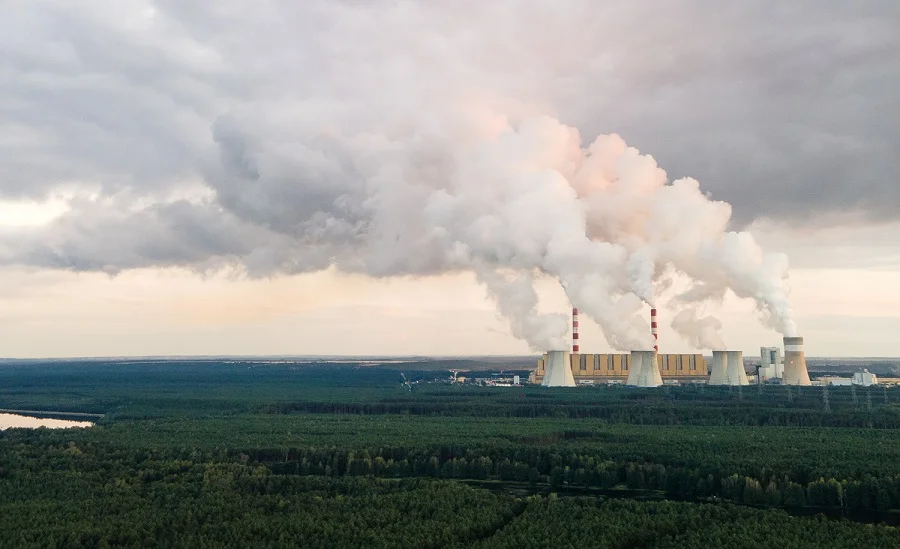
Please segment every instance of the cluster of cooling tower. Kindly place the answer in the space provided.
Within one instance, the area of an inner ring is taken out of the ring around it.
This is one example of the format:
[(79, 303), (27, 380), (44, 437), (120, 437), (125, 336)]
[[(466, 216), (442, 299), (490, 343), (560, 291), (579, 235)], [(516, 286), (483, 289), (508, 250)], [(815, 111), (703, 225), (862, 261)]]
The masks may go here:
[[(749, 381), (744, 366), (742, 351), (718, 351), (713, 351), (713, 359), (708, 381), (708, 385), (748, 385)], [(658, 359), (658, 344), (651, 350), (636, 350), (630, 352), (631, 362), (625, 385), (639, 387), (657, 387), (663, 384)], [(784, 337), (784, 368), (782, 384), (789, 385), (811, 385), (806, 363), (802, 337)], [(553, 350), (547, 353), (544, 376), (541, 385), (551, 387), (576, 387), (569, 351)], [(573, 338), (572, 353), (579, 353), (578, 318), (578, 310), (573, 308)], [(657, 309), (651, 309), (651, 328), (654, 341), (658, 341)]]

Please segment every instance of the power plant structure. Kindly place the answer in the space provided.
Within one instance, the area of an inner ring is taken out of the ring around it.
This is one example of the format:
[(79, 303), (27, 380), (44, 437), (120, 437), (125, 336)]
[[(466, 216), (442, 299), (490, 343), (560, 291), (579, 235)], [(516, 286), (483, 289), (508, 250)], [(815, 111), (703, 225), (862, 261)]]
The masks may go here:
[(578, 316), (578, 309), (573, 307), (572, 314), (572, 336), (573, 340), (572, 347), (572, 353), (578, 354), (580, 349), (579, 344), (579, 334), (578, 329), (579, 325)]
[(570, 365), (569, 354), (567, 351), (550, 351), (545, 355), (546, 365), (544, 374), (541, 383), (542, 386), (553, 387), (574, 387), (576, 384)]
[(709, 385), (749, 385), (749, 381), (745, 370), (742, 351), (713, 350), (713, 360), (710, 372)]
[[(745, 368), (742, 351), (716, 350), (712, 351), (712, 363), (708, 366), (704, 354), (660, 354), (658, 344), (658, 319), (656, 307), (651, 309), (651, 333), (653, 337), (653, 348), (622, 353), (580, 353), (578, 309), (572, 308), (572, 342), (571, 353), (564, 351), (550, 351), (538, 359), (537, 367), (530, 377), (531, 382), (547, 386), (567, 386), (598, 384), (620, 384), (642, 387), (656, 387), (666, 384), (693, 383), (706, 383), (710, 385), (748, 385), (749, 381)], [(784, 355), (778, 347), (761, 347), (760, 380), (778, 381), (787, 385), (811, 385), (805, 359), (802, 337), (784, 337)]]
[(749, 381), (745, 369), (742, 351), (726, 351), (727, 361), (726, 377), (728, 385), (749, 385)]
[(758, 380), (760, 383), (778, 380), (780, 381), (783, 377), (784, 365), (782, 349), (778, 347), (760, 347), (760, 366), (758, 370)]
[[(572, 308), (572, 352), (552, 351), (545, 354), (538, 360), (537, 367), (531, 377), (531, 381), (546, 386), (570, 386), (578, 384), (622, 384), (649, 387), (655, 387), (668, 383), (705, 383), (708, 374), (706, 360), (702, 354), (658, 354), (658, 335), (657, 312), (655, 308), (651, 310), (651, 329), (654, 339), (654, 348), (623, 353), (584, 354), (580, 352), (580, 342), (578, 330), (578, 308)], [(567, 359), (573, 385), (568, 385), (568, 377), (563, 378), (553, 370), (560, 361)]]
[(714, 350), (712, 364), (710, 370), (710, 376), (708, 380), (709, 385), (727, 385), (727, 352), (723, 350)]
[(784, 337), (784, 367), (782, 383), (786, 385), (791, 385), (810, 386), (811, 382), (807, 368), (804, 349), (804, 341), (802, 337)]
[[(634, 368), (633, 353), (565, 353), (568, 357), (569, 368), (576, 384), (627, 384), (630, 373)], [(708, 373), (706, 360), (702, 354), (656, 354), (655, 356), (662, 383), (706, 383)], [(547, 372), (551, 354), (560, 352), (553, 351), (539, 358), (536, 370), (533, 373), (532, 382), (542, 384)]]
[(648, 351), (632, 351), (631, 356), (631, 362), (632, 366), (626, 381), (626, 385), (642, 387), (657, 387), (663, 384), (657, 350), (650, 350)]

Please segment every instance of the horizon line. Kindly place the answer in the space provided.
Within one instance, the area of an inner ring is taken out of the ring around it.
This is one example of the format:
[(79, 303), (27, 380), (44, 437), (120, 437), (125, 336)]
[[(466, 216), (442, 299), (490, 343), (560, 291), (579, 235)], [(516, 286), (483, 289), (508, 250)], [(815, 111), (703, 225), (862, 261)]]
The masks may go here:
[[(291, 359), (341, 359), (348, 360), (401, 359), (435, 359), (468, 358), (525, 358), (540, 357), (542, 354), (435, 354), (431, 355), (419, 354), (373, 354), (369, 355), (359, 354), (227, 354), (220, 355), (208, 354), (161, 355), (110, 355), (76, 356), (20, 357), (0, 357), (0, 362), (25, 361), (77, 360), (81, 361), (96, 360), (163, 360), (186, 359)], [(807, 356), (807, 359), (863, 359), (886, 360), (900, 360), (898, 356), (855, 356), (851, 355), (839, 356), (823, 356)], [(695, 351), (691, 353), (672, 353), (676, 354), (712, 354), (708, 351)], [(628, 354), (628, 352), (611, 351), (603, 354)], [(745, 354), (744, 356), (751, 357), (758, 356)]]

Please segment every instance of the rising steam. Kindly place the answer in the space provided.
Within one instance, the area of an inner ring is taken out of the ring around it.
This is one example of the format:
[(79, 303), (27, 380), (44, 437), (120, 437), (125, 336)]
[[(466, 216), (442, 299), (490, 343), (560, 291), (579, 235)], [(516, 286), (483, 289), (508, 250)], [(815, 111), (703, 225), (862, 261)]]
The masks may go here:
[(700, 317), (696, 309), (690, 308), (681, 311), (672, 319), (671, 327), (693, 347), (699, 349), (725, 350), (726, 346), (720, 332), (722, 327), (721, 321), (711, 316)]
[[(45, 267), (112, 272), (137, 267), (178, 265), (207, 270), (238, 264), (252, 277), (320, 270), (329, 267), (381, 277), (474, 270), (510, 323), (514, 335), (537, 349), (565, 349), (566, 316), (538, 314), (533, 278), (539, 274), (557, 278), (573, 305), (600, 325), (610, 345), (620, 350), (653, 348), (648, 324), (640, 314), (644, 303), (654, 304), (654, 289), (665, 272), (683, 273), (695, 284), (676, 299), (687, 304), (721, 298), (729, 288), (739, 297), (754, 299), (765, 323), (788, 336), (796, 333), (786, 289), (787, 261), (783, 255), (765, 253), (748, 233), (728, 232), (731, 206), (708, 198), (694, 179), (669, 180), (650, 155), (642, 155), (616, 135), (602, 135), (584, 148), (578, 131), (546, 116), (504, 117), (489, 110), (447, 105), (424, 116), (398, 119), (382, 134), (366, 128), (341, 127), (341, 116), (335, 115), (331, 129), (313, 131), (298, 118), (295, 130), (284, 120), (258, 120), (249, 113), (225, 115), (212, 126), (220, 161), (206, 167), (205, 180), (213, 196), (123, 210), (114, 204), (90, 203), (74, 209), (47, 228), (0, 237), (0, 263), (23, 263)], [(723, 348), (713, 319), (696, 319), (696, 313), (686, 309), (673, 325), (700, 348)]]

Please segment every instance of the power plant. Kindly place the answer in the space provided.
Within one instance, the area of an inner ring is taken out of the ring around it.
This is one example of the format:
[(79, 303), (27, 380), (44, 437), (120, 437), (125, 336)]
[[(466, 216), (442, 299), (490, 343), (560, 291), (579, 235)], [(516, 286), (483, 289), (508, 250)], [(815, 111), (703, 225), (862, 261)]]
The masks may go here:
[(726, 375), (727, 385), (749, 385), (749, 381), (747, 377), (743, 359), (743, 351), (726, 351), (727, 363)]
[(784, 365), (782, 349), (778, 347), (760, 347), (760, 366), (758, 372), (759, 382), (774, 380), (781, 380), (783, 376)]
[(805, 356), (804, 347), (804, 341), (802, 337), (784, 337), (784, 361), (783, 384), (807, 386), (811, 385), (811, 381), (808, 373)]
[(713, 359), (710, 371), (710, 376), (708, 380), (709, 385), (727, 385), (727, 361), (728, 359), (727, 352), (723, 350), (713, 350)]
[(560, 351), (549, 351), (546, 355), (546, 367), (541, 384), (542, 386), (555, 387), (574, 387), (576, 384), (570, 365), (569, 354), (567, 351)]
[[(742, 351), (728, 350), (712, 350), (712, 361), (709, 367), (703, 354), (659, 354), (657, 308), (651, 308), (651, 332), (654, 344), (652, 349), (634, 350), (629, 353), (581, 354), (580, 347), (578, 309), (572, 308), (572, 352), (550, 351), (538, 359), (537, 367), (531, 375), (531, 382), (550, 387), (569, 387), (594, 384), (621, 384), (639, 387), (658, 387), (665, 384), (704, 383), (711, 385), (748, 385), (750, 382), (745, 369)], [(776, 381), (786, 385), (811, 385), (806, 363), (802, 337), (784, 337), (783, 371), (781, 349), (774, 347), (762, 347), (759, 380)]]
[(626, 381), (626, 385), (641, 387), (657, 387), (663, 384), (657, 356), (659, 354), (654, 350), (648, 351), (632, 351), (631, 356), (631, 362), (632, 366)]

